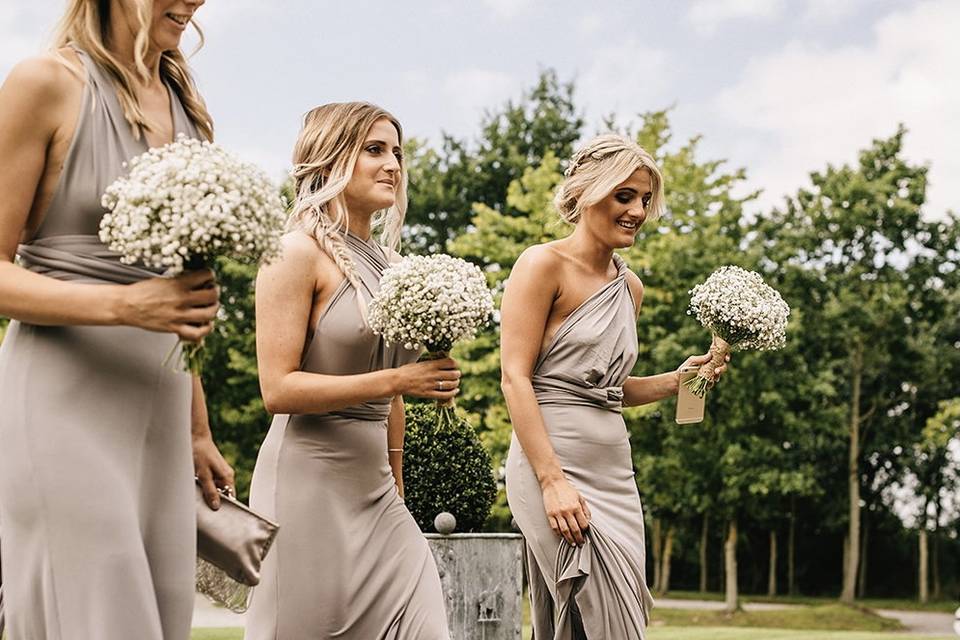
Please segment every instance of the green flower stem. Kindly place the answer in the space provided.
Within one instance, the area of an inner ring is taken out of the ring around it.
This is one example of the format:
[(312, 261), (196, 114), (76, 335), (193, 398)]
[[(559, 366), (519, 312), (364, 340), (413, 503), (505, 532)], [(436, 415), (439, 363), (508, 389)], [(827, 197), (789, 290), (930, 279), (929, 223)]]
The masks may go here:
[(705, 397), (707, 391), (711, 384), (712, 380), (699, 375), (698, 375), (684, 382), (684, 386), (694, 395), (701, 398)]

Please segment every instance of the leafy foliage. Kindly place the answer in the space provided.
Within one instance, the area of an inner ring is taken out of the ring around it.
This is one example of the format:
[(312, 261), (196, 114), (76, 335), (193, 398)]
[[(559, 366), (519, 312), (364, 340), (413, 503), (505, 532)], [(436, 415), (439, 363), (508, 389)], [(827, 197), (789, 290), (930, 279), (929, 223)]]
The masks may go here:
[(432, 531), (435, 515), (445, 511), (456, 516), (458, 532), (470, 532), (479, 530), (486, 520), (496, 494), (496, 484), (492, 473), (490, 457), (466, 416), (460, 412), (453, 412), (453, 420), (438, 425), (438, 411), (435, 403), (406, 404), (406, 429), (403, 473), (406, 504), (423, 531)]

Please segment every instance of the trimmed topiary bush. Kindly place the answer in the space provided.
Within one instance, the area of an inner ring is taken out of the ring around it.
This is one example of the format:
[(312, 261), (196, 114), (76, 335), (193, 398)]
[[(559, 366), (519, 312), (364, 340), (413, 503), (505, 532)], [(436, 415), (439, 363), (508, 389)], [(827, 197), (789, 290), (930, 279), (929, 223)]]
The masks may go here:
[(472, 425), (466, 420), (462, 411), (450, 411), (451, 420), (438, 421), (437, 405), (433, 402), (406, 404), (406, 433), (404, 447), (403, 473), (406, 504), (423, 532), (434, 532), (433, 521), (438, 513), (445, 511), (452, 513), (457, 519), (457, 532), (477, 531), (484, 524), (496, 496), (496, 486), (489, 455), (482, 445)]

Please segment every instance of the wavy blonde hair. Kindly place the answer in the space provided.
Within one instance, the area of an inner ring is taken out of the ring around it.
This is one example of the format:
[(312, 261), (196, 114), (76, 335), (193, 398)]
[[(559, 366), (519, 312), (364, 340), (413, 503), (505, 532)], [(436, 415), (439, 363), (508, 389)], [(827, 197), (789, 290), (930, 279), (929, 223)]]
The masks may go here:
[(573, 155), (565, 172), (565, 178), (557, 188), (554, 203), (561, 218), (570, 224), (577, 224), (584, 210), (606, 198), (617, 186), (627, 180), (637, 169), (646, 169), (650, 175), (652, 186), (652, 197), (645, 209), (648, 220), (655, 220), (662, 214), (664, 207), (664, 195), (662, 175), (653, 157), (632, 139), (613, 133), (600, 135), (590, 140)]
[[(123, 64), (107, 44), (110, 24), (111, 0), (69, 0), (67, 8), (56, 29), (53, 45), (55, 51), (72, 44), (87, 53), (109, 76), (116, 88), (118, 97), (126, 119), (131, 126), (134, 137), (138, 139), (144, 130), (151, 130), (148, 122), (134, 91), (137, 81), (144, 84), (150, 80), (150, 71), (144, 62), (149, 46), (149, 35), (153, 12), (153, 0), (126, 0), (133, 5), (137, 29), (134, 44), (134, 71)], [(162, 79), (170, 84), (182, 103), (187, 114), (205, 139), (213, 140), (213, 124), (205, 104), (196, 87), (184, 55), (179, 49), (162, 52), (160, 62), (160, 74)], [(190, 21), (200, 36), (200, 47), (203, 43), (203, 34), (196, 22)]]
[[(361, 293), (361, 281), (351, 254), (341, 234), (349, 228), (349, 215), (343, 193), (352, 177), (355, 165), (374, 122), (385, 118), (397, 129), (399, 142), (403, 141), (402, 128), (397, 119), (384, 109), (365, 102), (328, 103), (315, 108), (304, 115), (303, 126), (294, 150), (293, 171), (295, 199), (287, 225), (288, 230), (300, 229), (313, 237), (334, 261), (349, 282), (358, 292), (357, 299), (362, 313), (366, 318), (366, 306)], [(371, 226), (381, 229), (381, 243), (394, 252), (399, 250), (402, 226), (407, 206), (407, 167), (402, 159), (394, 206), (375, 212)]]

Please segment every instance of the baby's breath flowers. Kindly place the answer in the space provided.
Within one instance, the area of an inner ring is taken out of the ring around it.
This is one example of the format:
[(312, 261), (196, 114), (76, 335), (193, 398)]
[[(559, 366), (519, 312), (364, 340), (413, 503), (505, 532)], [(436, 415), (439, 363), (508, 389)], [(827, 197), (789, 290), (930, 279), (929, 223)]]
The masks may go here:
[[(180, 136), (175, 142), (148, 151), (128, 161), (128, 173), (111, 184), (102, 197), (102, 204), (108, 211), (100, 222), (99, 238), (127, 264), (138, 263), (172, 276), (188, 270), (212, 266), (217, 257), (225, 257), (252, 265), (278, 255), (286, 215), (284, 204), (278, 189), (257, 166), (240, 160), (216, 144)], [(183, 362), (188, 370), (198, 374), (201, 362), (199, 345), (183, 345)]]
[(760, 350), (777, 350), (784, 346), (786, 339), (785, 332), (790, 309), (778, 291), (766, 284), (758, 273), (733, 266), (725, 266), (719, 268), (702, 283), (692, 288), (689, 314), (695, 315), (698, 321), (713, 333), (713, 357), (710, 362), (701, 366), (698, 375), (685, 383), (695, 395), (703, 397), (714, 378), (713, 370), (721, 365), (732, 348)]
[[(494, 311), (493, 299), (482, 271), (475, 265), (448, 255), (406, 257), (385, 270), (380, 282), (380, 288), (369, 305), (368, 321), (372, 330), (383, 337), (388, 344), (399, 344), (408, 349), (426, 348), (429, 358), (444, 357), (457, 341), (475, 337), (478, 330), (490, 320)], [(440, 418), (444, 418), (444, 411), (440, 411)]]
[(434, 356), (448, 353), (456, 341), (474, 338), (478, 330), (490, 320), (493, 312), (493, 299), (482, 272), (477, 266), (449, 255), (440, 254), (429, 256), (414, 256), (406, 257), (385, 270), (380, 282), (380, 289), (371, 302), (368, 319), (372, 330), (382, 336), (388, 344), (401, 344), (407, 349), (424, 348)]

